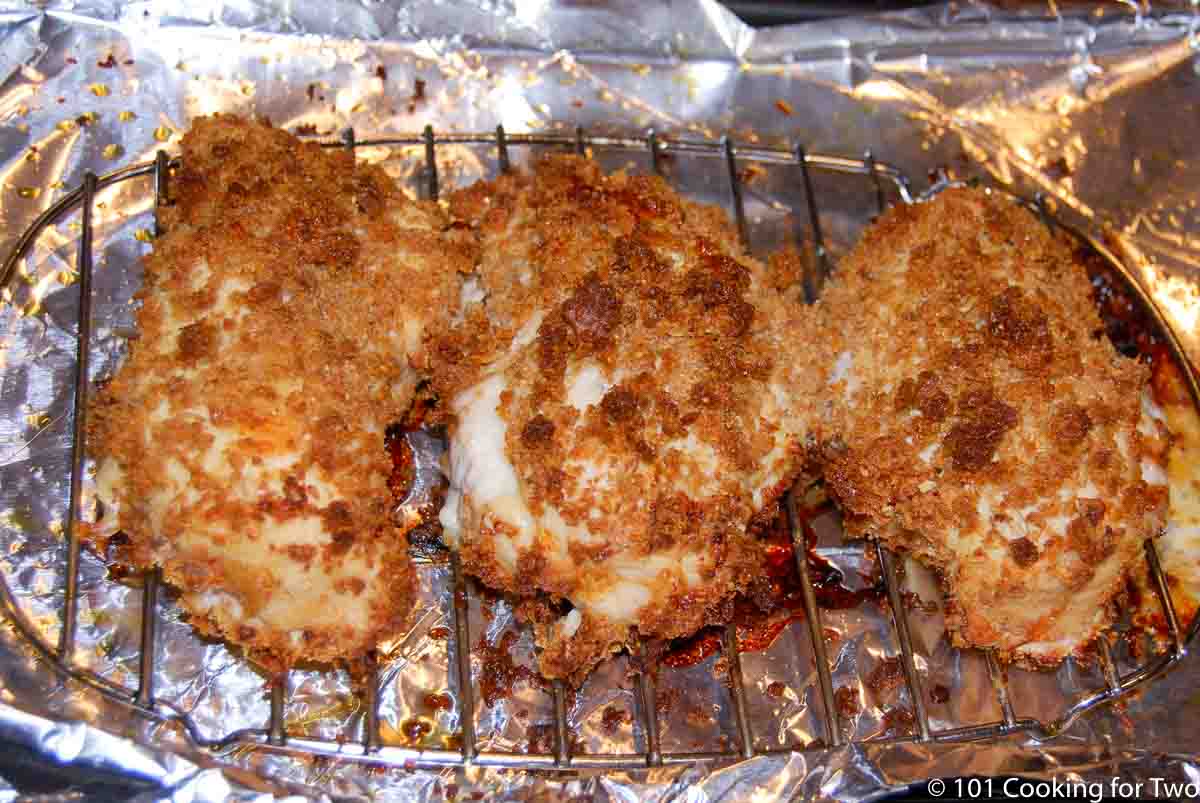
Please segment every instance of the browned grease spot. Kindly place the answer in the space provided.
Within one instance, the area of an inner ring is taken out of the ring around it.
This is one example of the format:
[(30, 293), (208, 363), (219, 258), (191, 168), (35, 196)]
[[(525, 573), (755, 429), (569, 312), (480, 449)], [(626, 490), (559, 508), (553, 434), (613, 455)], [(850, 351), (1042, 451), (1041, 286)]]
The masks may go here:
[(389, 474), (388, 485), (394, 499), (401, 502), (406, 499), (416, 477), (416, 464), (411, 445), (406, 437), (405, 429), (394, 425), (385, 431), (385, 446), (391, 458), (392, 468)]
[(970, 390), (959, 397), (957, 413), (959, 420), (945, 437), (944, 445), (957, 471), (979, 472), (989, 464), (1005, 433), (1017, 425), (1017, 410), (999, 399), (989, 390)]
[(1020, 566), (1024, 568), (1028, 567), (1037, 562), (1039, 555), (1038, 548), (1027, 538), (1024, 537), (1009, 541), (1008, 545), (1010, 553), (1014, 561)]
[(914, 382), (913, 378), (904, 380), (896, 391), (895, 404), (897, 411), (901, 411), (914, 408), (920, 411), (923, 416), (936, 423), (945, 419), (950, 409), (950, 400), (946, 393), (939, 387), (938, 378), (932, 371), (922, 371)]
[(177, 346), (181, 361), (192, 364), (207, 358), (215, 353), (217, 333), (215, 327), (211, 324), (202, 320), (183, 327), (177, 337)]
[(992, 299), (987, 322), (987, 331), (990, 338), (1004, 349), (1017, 364), (1024, 368), (1029, 368), (1044, 364), (1052, 358), (1052, 338), (1046, 314), (1033, 303), (1027, 299), (1019, 288), (1011, 287)]
[(613, 734), (620, 728), (631, 721), (631, 715), (625, 710), (617, 706), (610, 706), (606, 707), (602, 715), (602, 727), (605, 732), (609, 734)]
[(1103, 519), (1107, 509), (1105, 503), (1099, 499), (1094, 499), (1082, 498), (1076, 501), (1076, 505), (1080, 512), (1091, 526), (1098, 526)]
[(309, 544), (291, 544), (286, 547), (286, 552), (289, 558), (298, 563), (307, 566), (317, 557), (318, 549), (315, 545)]
[(607, 391), (600, 404), (600, 409), (612, 423), (617, 424), (628, 422), (635, 418), (640, 408), (640, 400), (637, 394), (625, 387), (619, 385)]
[(493, 644), (481, 637), (475, 653), (481, 658), (482, 669), (479, 679), (480, 687), (484, 702), (488, 707), (492, 707), (501, 700), (510, 697), (517, 684), (522, 683), (540, 685), (544, 684), (543, 679), (526, 666), (515, 664), (512, 657), (512, 649), (519, 635), (512, 630), (504, 633), (497, 644)]
[[(527, 730), (528, 740), (526, 750), (527, 754), (554, 754), (556, 746), (556, 732), (554, 723), (536, 723), (529, 725)], [(566, 749), (575, 755), (584, 752), (583, 746), (577, 732), (568, 730), (566, 736)]]
[(527, 754), (535, 755), (542, 754), (554, 754), (556, 743), (555, 729), (553, 723), (537, 723), (529, 725), (527, 730), (528, 740), (526, 750)]
[[(745, 596), (735, 600), (733, 621), (736, 627), (738, 645), (741, 652), (756, 652), (768, 649), (789, 625), (804, 618), (803, 593), (786, 516), (781, 506), (760, 536), (763, 543), (762, 575)], [(823, 609), (836, 610), (855, 608), (866, 602), (878, 603), (887, 595), (880, 578), (865, 578), (869, 584), (857, 589), (849, 588), (841, 572), (815, 551), (817, 537), (810, 521), (832, 508), (828, 502), (815, 507), (798, 509), (800, 528), (804, 535), (805, 559), (818, 606)], [(692, 636), (670, 642), (662, 663), (675, 667), (691, 666), (704, 660), (722, 648), (722, 628), (709, 627)], [(825, 628), (825, 639), (835, 644), (841, 636), (836, 630)]]
[(882, 721), (885, 734), (898, 736), (911, 733), (915, 720), (911, 711), (904, 707), (892, 707), (885, 711)]
[(749, 285), (749, 276), (745, 268), (732, 258), (713, 252), (705, 254), (701, 267), (690, 270), (685, 278), (684, 297), (698, 299), (712, 322), (727, 337), (739, 337), (748, 331), (755, 315), (755, 308), (742, 297)]
[(852, 717), (859, 713), (861, 707), (858, 692), (855, 688), (848, 686), (842, 686), (837, 689), (835, 693), (835, 701), (837, 710), (840, 715), (847, 718)]
[(590, 274), (562, 306), (563, 317), (580, 340), (586, 343), (598, 344), (607, 342), (620, 319), (621, 301), (612, 287), (602, 281), (594, 274)]
[(1082, 406), (1075, 404), (1061, 404), (1056, 407), (1051, 424), (1052, 435), (1056, 442), (1062, 445), (1073, 445), (1082, 441), (1091, 429), (1093, 422), (1087, 411)]
[(411, 744), (416, 744), (421, 742), (433, 729), (432, 723), (420, 717), (413, 717), (403, 721), (400, 727), (400, 731), (407, 742)]
[(722, 646), (722, 627), (712, 626), (702, 630), (693, 636), (679, 641), (677, 645), (662, 660), (663, 665), (674, 668), (688, 667), (699, 663), (720, 650)]
[(1106, 559), (1112, 552), (1116, 540), (1116, 536), (1112, 528), (1105, 526), (1102, 533), (1097, 526), (1088, 524), (1087, 520), (1082, 517), (1077, 517), (1069, 523), (1067, 533), (1067, 544), (1069, 548), (1079, 554), (1086, 564), (1091, 565), (1099, 563)]
[(555, 424), (540, 413), (529, 420), (522, 431), (521, 438), (523, 444), (528, 447), (534, 447), (548, 443), (553, 437), (555, 430)]
[(897, 657), (890, 657), (881, 661), (871, 672), (866, 680), (866, 686), (878, 696), (882, 696), (898, 687), (903, 679), (901, 660)]

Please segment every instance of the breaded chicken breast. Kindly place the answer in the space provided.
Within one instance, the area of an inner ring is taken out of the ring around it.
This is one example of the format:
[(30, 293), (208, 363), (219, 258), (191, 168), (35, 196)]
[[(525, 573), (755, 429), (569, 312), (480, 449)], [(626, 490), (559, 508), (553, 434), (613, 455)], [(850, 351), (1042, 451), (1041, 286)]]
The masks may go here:
[(849, 532), (876, 537), (942, 571), (948, 599), (947, 625), (955, 644), (995, 649), (1001, 657), (1029, 665), (1052, 665), (1084, 646), (1113, 621), (1112, 600), (1142, 557), (1142, 542), (1163, 532), (1167, 513), (1166, 437), (1161, 410), (1151, 401), (1146, 365), (1119, 356), (1104, 333), (1084, 269), (1032, 214), (1010, 201), (979, 190), (951, 189), (927, 203), (895, 206), (874, 225), (843, 262), (815, 308), (827, 366), (820, 437), (828, 486), (843, 509)]
[(450, 411), (449, 496), (441, 515), (448, 545), (460, 551), (465, 568), (494, 588), (519, 595), (545, 594), (574, 606), (566, 613), (536, 622), (542, 674), (579, 683), (594, 664), (636, 632), (661, 637), (681, 636), (728, 617), (732, 596), (758, 574), (760, 552), (749, 530), (800, 470), (808, 400), (819, 374), (802, 355), (809, 332), (806, 309), (784, 290), (795, 282), (779, 261), (773, 270), (744, 255), (723, 212), (684, 200), (657, 177), (605, 175), (591, 161), (569, 155), (541, 161), (534, 175), (513, 174), (467, 189), (451, 199), (452, 214), (470, 223), (480, 237), (481, 265), (468, 293), (462, 321), (440, 344), (435, 382)]
[(270, 667), (360, 657), (404, 621), (412, 598), (412, 572), (404, 536), (392, 525), (384, 428), (404, 415), (417, 382), (424, 338), (456, 304), (462, 275), (474, 262), (468, 241), (444, 230), (447, 222), (437, 206), (410, 201), (379, 168), (356, 165), (352, 154), (303, 143), (267, 124), (222, 116), (198, 120), (183, 141), (183, 169), (172, 182), (174, 205), (159, 211), (167, 229), (146, 260), (137, 321), (139, 333), (122, 368), (95, 399), (89, 445), (98, 462), (99, 533), (122, 529), (129, 541), (121, 558), (139, 567), (161, 566), (199, 629), (235, 642)]

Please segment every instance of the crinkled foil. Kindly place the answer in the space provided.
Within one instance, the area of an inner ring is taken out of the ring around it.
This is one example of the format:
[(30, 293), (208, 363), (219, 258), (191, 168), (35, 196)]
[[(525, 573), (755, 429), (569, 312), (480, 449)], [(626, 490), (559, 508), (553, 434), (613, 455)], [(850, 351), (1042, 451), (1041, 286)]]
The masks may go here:
[[(760, 31), (749, 29), (711, 0), (594, 3), (566, 0), (275, 3), (262, 0), (198, 4), (164, 1), (0, 4), (0, 254), (7, 254), (35, 217), (84, 178), (175, 149), (192, 116), (221, 111), (259, 114), (288, 129), (334, 138), (351, 126), (360, 138), (434, 127), (439, 131), (600, 132), (717, 138), (859, 157), (865, 150), (906, 172), (919, 190), (939, 168), (959, 178), (979, 174), (1045, 198), (1058, 214), (1097, 233), (1133, 267), (1170, 319), (1194, 360), (1199, 357), (1200, 173), (1195, 156), (1200, 24), (1192, 7), (1130, 3), (1028, 7), (1020, 13), (960, 2), (879, 18), (852, 18)], [(151, 785), (161, 797), (201, 800), (298, 793), (436, 800), (484, 795), (523, 799), (565, 796), (632, 799), (868, 798), (934, 776), (1011, 774), (1079, 780), (1200, 779), (1200, 701), (1193, 689), (1200, 667), (1195, 656), (1130, 700), (1088, 716), (1050, 743), (1019, 736), (972, 744), (866, 743), (824, 750), (814, 659), (803, 622), (791, 624), (769, 648), (742, 658), (756, 748), (801, 748), (723, 766), (704, 763), (617, 773), (390, 768), (337, 759), (314, 760), (247, 746), (201, 749), (177, 723), (148, 720), (51, 670), (11, 624), (0, 630), (0, 739), (34, 749), (50, 762), (121, 773)], [(43, 231), (7, 289), (0, 314), (0, 567), (23, 614), (48, 644), (57, 643), (63, 594), (80, 225), (78, 212)], [(408, 631), (387, 649), (380, 695), (381, 740), (388, 745), (454, 747), (461, 711), (448, 649), (454, 649), (447, 565), (433, 559), (421, 566), (422, 600)], [(154, 693), (166, 713), (187, 718), (200, 740), (267, 726), (270, 703), (265, 679), (233, 651), (192, 633), (167, 589), (161, 606)], [(99, 192), (95, 212), (95, 295), (91, 379), (112, 373), (131, 329), (139, 259), (153, 240), (150, 179), (134, 179)], [(896, 726), (888, 713), (912, 705), (903, 687), (881, 682), (875, 670), (899, 649), (884, 606), (870, 602), (824, 615), (847, 740), (870, 740)], [(76, 660), (122, 689), (137, 689), (142, 587), (83, 552)], [(1001, 716), (982, 658), (948, 649), (937, 609), (913, 611), (913, 643), (935, 729), (986, 722)], [(663, 751), (722, 750), (737, 740), (717, 654), (691, 668), (659, 672)], [(604, 665), (567, 704), (572, 747), (585, 753), (645, 751), (635, 678), (625, 657)], [(362, 740), (364, 707), (346, 673), (308, 667), (291, 673), (284, 719), (288, 737)], [(545, 750), (554, 712), (551, 696), (537, 682), (520, 682), (511, 696), (476, 706), (475, 725), (481, 750)], [(795, 231), (800, 176), (781, 166), (747, 178), (745, 203), (755, 249), (776, 248)], [(1054, 674), (1010, 673), (1016, 717), (1054, 718), (1067, 695), (1103, 685), (1098, 670), (1070, 663)], [(862, 184), (817, 173), (827, 243), (835, 257), (870, 218)], [(509, 645), (516, 664), (532, 666), (532, 645), (505, 602), (474, 599), (469, 622), (474, 641)], [(667, 162), (669, 178), (689, 193), (729, 205), (722, 163), (682, 155)], [(495, 173), (495, 154), (487, 147), (440, 147), (439, 172), (444, 188)], [(852, 578), (877, 572), (872, 559), (823, 530), (820, 552)], [(422, 149), (360, 150), (418, 190)], [(648, 153), (596, 153), (607, 168), (649, 169)]]

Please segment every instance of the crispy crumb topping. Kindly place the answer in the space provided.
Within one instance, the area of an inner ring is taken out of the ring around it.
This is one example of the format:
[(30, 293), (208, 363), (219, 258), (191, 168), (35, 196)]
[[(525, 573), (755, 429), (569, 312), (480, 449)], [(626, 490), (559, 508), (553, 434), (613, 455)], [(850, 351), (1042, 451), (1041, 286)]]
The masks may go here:
[(1168, 493), (1162, 478), (1167, 436), (1147, 392), (1147, 366), (1119, 356), (1104, 334), (1084, 269), (1070, 250), (1022, 207), (981, 191), (954, 188), (927, 203), (894, 207), (875, 224), (843, 262), (816, 308), (827, 376), (821, 432), (826, 478), (854, 533), (873, 535), (943, 570), (950, 602), (947, 626), (957, 644), (995, 648), (1005, 657), (1033, 665), (1054, 663), (1081, 647), (1112, 621), (1111, 603), (1129, 569), (1140, 560), (1142, 540), (1162, 532)]
[(269, 666), (360, 657), (403, 623), (412, 599), (412, 573), (403, 536), (390, 521), (384, 427), (405, 413), (424, 356), (422, 332), (438, 328), (457, 299), (460, 274), (473, 263), (470, 240), (442, 232), (447, 223), (436, 206), (411, 202), (380, 169), (356, 164), (352, 154), (304, 143), (266, 124), (220, 116), (198, 120), (183, 141), (183, 168), (170, 184), (174, 204), (159, 211), (167, 230), (146, 260), (137, 338), (124, 365), (95, 400), (89, 444), (100, 465), (100, 491), (108, 515), (101, 525), (123, 529), (130, 539), (122, 558), (140, 567), (161, 566), (199, 628), (242, 645)]
[[(688, 634), (728, 613), (727, 601), (750, 580), (761, 556), (747, 528), (799, 471), (805, 405), (817, 375), (799, 348), (807, 329), (806, 310), (776, 292), (793, 263), (777, 262), (771, 270), (744, 254), (724, 213), (683, 199), (657, 177), (605, 175), (590, 160), (560, 156), (543, 160), (532, 175), (510, 174), (452, 196), (449, 207), (480, 233), (480, 284), (487, 298), (437, 345), (438, 357), (453, 364), (433, 377), (463, 429), (474, 428), (463, 418), (485, 414), (464, 401), (493, 377), (504, 383), (494, 408), (505, 431), (502, 457), (515, 476), (515, 504), (462, 486), (457, 531), (466, 567), (491, 585), (518, 594), (541, 592), (568, 599), (581, 611), (581, 624), (568, 636), (558, 621), (540, 626), (543, 673), (578, 680), (634, 628), (662, 637)], [(473, 460), (465, 438), (451, 442), (450, 462)]]

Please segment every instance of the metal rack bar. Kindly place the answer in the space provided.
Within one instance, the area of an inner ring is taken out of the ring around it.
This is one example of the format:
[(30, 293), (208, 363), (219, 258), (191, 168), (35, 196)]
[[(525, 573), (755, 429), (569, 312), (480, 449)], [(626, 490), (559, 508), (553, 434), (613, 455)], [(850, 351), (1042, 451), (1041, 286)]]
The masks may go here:
[(1083, 715), (1105, 703), (1118, 698), (1138, 686), (1162, 675), (1178, 662), (1180, 656), (1172, 653), (1165, 653), (1157, 656), (1154, 660), (1137, 668), (1122, 678), (1118, 689), (1115, 693), (1107, 689), (1089, 694), (1075, 700), (1063, 715), (1046, 725), (1036, 721), (1030, 729), (1035, 733), (1036, 737), (1043, 740), (1053, 738), (1066, 730)]
[(1014, 727), (1016, 721), (1008, 687), (1006, 674), (992, 651), (985, 651), (985, 656), (987, 668), (1001, 708), (1004, 726), (1008, 728)]
[(377, 657), (373, 654), (368, 658), (369, 664), (365, 689), (365, 713), (363, 739), (364, 749), (369, 753), (377, 752), (382, 743), (380, 729), (380, 719), (379, 714), (381, 675)]
[(640, 666), (639, 679), (639, 692), (642, 726), (646, 742), (645, 761), (648, 766), (654, 767), (662, 765), (662, 759), (657, 709), (657, 700), (655, 684), (645, 659), (646, 653), (644, 641), (640, 637), (636, 643), (637, 657)]
[[(467, 584), (458, 554), (451, 552), (453, 615), (457, 648), (450, 657), (456, 668), (460, 706), (460, 723), (462, 734), (460, 752), (463, 763), (471, 763), (476, 757), (476, 738), (474, 726), (474, 700), (470, 660), (469, 606)], [(425, 129), (425, 158), (429, 179), (427, 192), (431, 200), (437, 200), (439, 193), (433, 128), (429, 125)], [(503, 154), (502, 169), (507, 161), (507, 146), (498, 151), (498, 157)], [(503, 128), (497, 127), (498, 142), (503, 142)]]
[[(645, 735), (646, 748), (644, 756), (647, 767), (661, 766), (663, 762), (660, 739), (656, 684), (652, 675), (652, 670), (646, 659), (645, 640), (639, 635), (635, 648), (640, 669), (638, 680), (642, 729)], [(663, 175), (662, 165), (658, 149), (658, 142), (655, 132), (652, 130), (647, 133), (646, 144), (650, 154), (652, 171), (659, 176)]]
[[(284, 745), (273, 745), (257, 731), (242, 731), (235, 739), (212, 743), (212, 747), (226, 747), (236, 743), (252, 745), (274, 752), (335, 757), (343, 760), (362, 761), (396, 767), (431, 766), (458, 766), (460, 759), (458, 751), (432, 748), (381, 747), (377, 753), (367, 754), (360, 745), (342, 743), (327, 739), (289, 738)], [(479, 754), (473, 765), (481, 767), (513, 769), (548, 770), (557, 769), (553, 755), (520, 753), (503, 751), (488, 751)], [(1038, 722), (1023, 718), (1012, 728), (1005, 728), (999, 723), (971, 726), (938, 732), (933, 740), (939, 743), (960, 743), (995, 737), (1007, 733), (1037, 730)], [(612, 754), (580, 755), (572, 760), (570, 769), (622, 770), (635, 769), (643, 756), (635, 753), (616, 753)], [(663, 755), (663, 765), (677, 765), (716, 761), (725, 762), (739, 757), (735, 751), (703, 751), (699, 752), (673, 752)], [(758, 749), (754, 755), (763, 756), (783, 755), (795, 752), (792, 747)], [(874, 740), (873, 744), (910, 744), (915, 741), (911, 736)]]
[(659, 141), (655, 132), (651, 129), (647, 134), (647, 138), (646, 142), (651, 158), (651, 166), (654, 173), (659, 176), (663, 175), (659, 145)]
[(561, 680), (554, 680), (553, 685), (553, 694), (555, 718), (555, 746), (554, 763), (556, 767), (565, 767), (570, 765), (572, 760), (569, 740), (565, 701), (566, 694), (564, 685)]
[(876, 541), (876, 550), (883, 572), (883, 578), (901, 650), (902, 664), (906, 682), (915, 712), (921, 741), (928, 741), (930, 737), (930, 730), (927, 709), (923, 691), (923, 686), (916, 668), (907, 615), (899, 585), (894, 555)]
[(1144, 548), (1155, 590), (1159, 598), (1167, 625), (1168, 633), (1174, 655), (1182, 655), (1185, 647), (1177, 615), (1166, 578), (1153, 539), (1147, 539), (1144, 543)]
[[(377, 657), (373, 651), (366, 657), (367, 667), (363, 702), (365, 709), (362, 738), (365, 752), (370, 753), (377, 751), (381, 744), (379, 705), (381, 675)], [(353, 154), (358, 145), (355, 128), (349, 127), (342, 132), (342, 145)]]
[(826, 745), (840, 746), (843, 742), (833, 688), (830, 666), (820, 615), (806, 557), (807, 547), (793, 487), (785, 496), (785, 511), (788, 519), (794, 558), (801, 583), (802, 601), (814, 656), (822, 702), (826, 715), (822, 721), (825, 731)]
[[(802, 601), (814, 656), (822, 702), (826, 715), (822, 722), (825, 732), (826, 745), (837, 746), (843, 742), (823, 629), (807, 560), (807, 546), (793, 486), (785, 495), (784, 502), (792, 544), (793, 554), (801, 584)], [(816, 198), (809, 169), (809, 156), (801, 144), (794, 149), (795, 160), (800, 166), (806, 203), (809, 213), (809, 222), (817, 264), (817, 277), (813, 276), (811, 271), (804, 270), (803, 287), (806, 302), (811, 304), (816, 300), (829, 271), (827, 257)]]
[(452, 612), (457, 650), (450, 647), (451, 642), (447, 642), (450, 653), (449, 658), (456, 668), (460, 708), (460, 723), (462, 734), (460, 753), (463, 763), (469, 763), (476, 757), (476, 746), (474, 724), (474, 703), (470, 659), (470, 638), (468, 618), (468, 602), (466, 580), (462, 572), (460, 560), (456, 552), (451, 552), (452, 581)]
[(1098, 654), (1102, 671), (1107, 688), (1111, 692), (1120, 692), (1120, 681), (1110, 643), (1106, 634), (1102, 634), (1097, 640)]
[[(138, 706), (151, 707), (154, 701), (154, 690), (159, 588), (161, 581), (161, 571), (157, 568), (143, 572), (143, 587), (139, 657), (139, 682), (135, 702)], [(159, 149), (155, 156), (153, 174), (154, 196), (154, 237), (162, 236), (163, 231), (159, 210), (168, 204), (168, 186), (170, 161), (165, 151)]]
[[(565, 702), (565, 688), (562, 681), (556, 679), (552, 685), (552, 691), (554, 711), (555, 740), (554, 767), (568, 767), (572, 762), (568, 733), (568, 727)], [(586, 142), (583, 126), (576, 126), (574, 133), (573, 145), (575, 154), (582, 156), (586, 155)]]
[(939, 743), (975, 741), (983, 739), (993, 738), (1021, 731), (1035, 730), (1038, 724), (1035, 720), (1027, 719), (1023, 719), (1010, 722), (992, 722), (980, 725), (968, 726), (940, 731), (933, 734), (932, 740)]
[(268, 730), (268, 743), (279, 745), (286, 741), (286, 731), (284, 715), (285, 700), (287, 695), (289, 679), (289, 673), (285, 671), (272, 678), (269, 682), (270, 708), (270, 714)]
[(750, 242), (744, 208), (743, 192), (737, 168), (735, 149), (732, 140), (727, 137), (722, 140), (727, 174), (734, 206), (735, 218), (740, 243), (745, 248), (749, 248)]
[(507, 173), (511, 170), (511, 166), (506, 135), (503, 125), (496, 125), (496, 133), (497, 159), (501, 173)]
[(1035, 194), (1034, 201), (1034, 207), (1036, 214), (1051, 235), (1056, 234), (1056, 225), (1053, 217), (1048, 208), (1045, 195), (1044, 193), (1039, 191)]
[[(235, 742), (254, 745), (275, 752), (328, 756), (344, 760), (367, 760), (374, 764), (404, 767), (417, 765), (436, 766), (458, 766), (462, 759), (458, 751), (432, 748), (408, 748), (393, 746), (383, 746), (375, 753), (367, 755), (360, 745), (339, 743), (335, 740), (298, 738), (289, 738), (284, 745), (274, 745), (255, 732), (243, 732)], [(544, 754), (530, 754), (499, 751), (480, 752), (472, 765), (482, 767), (541, 770), (556, 770), (555, 756)], [(571, 769), (589, 769), (612, 770), (636, 768), (643, 759), (643, 755), (635, 753), (600, 755), (581, 755), (572, 759)], [(726, 761), (738, 758), (738, 753), (731, 751), (706, 751), (702, 752), (675, 752), (664, 754), (663, 765), (675, 765), (714, 761)], [(792, 752), (791, 748), (773, 748), (756, 752), (760, 755), (776, 755)]]
[(425, 151), (426, 191), (426, 200), (438, 201), (439, 196), (439, 180), (436, 160), (435, 139), (432, 126), (425, 126), (423, 140)]
[(876, 168), (876, 162), (872, 152), (867, 150), (864, 156), (864, 161), (874, 186), (877, 213), (882, 214), (886, 208), (886, 200), (882, 182), (879, 174)]
[[(738, 734), (741, 757), (748, 758), (754, 754), (753, 735), (748, 717), (748, 702), (744, 685), (736, 623), (731, 622), (724, 628), (724, 650), (727, 661), (732, 703)], [(739, 241), (743, 248), (749, 249), (749, 239), (740, 178), (738, 172), (736, 155), (732, 140), (727, 137), (723, 139), (726, 170), (733, 202)]]
[[(828, 259), (816, 199), (809, 168), (809, 157), (802, 145), (795, 148), (795, 158), (801, 169), (802, 181), (805, 193), (805, 199), (809, 214), (809, 223), (817, 265), (817, 275), (813, 277), (810, 271), (806, 271), (803, 280), (805, 299), (810, 304), (816, 300), (823, 284), (830, 274)], [(873, 171), (873, 176), (878, 174)]]
[(727, 663), (734, 717), (737, 728), (741, 758), (751, 758), (754, 754), (753, 734), (748, 717), (748, 704), (741, 665), (736, 623), (731, 622), (725, 626), (723, 637), (723, 647)]
[(160, 572), (157, 568), (144, 572), (141, 618), (141, 627), (138, 669), (139, 684), (134, 701), (140, 706), (147, 707), (153, 705), (156, 650), (156, 640), (158, 613), (158, 602), (160, 578)]
[(106, 691), (126, 702), (132, 701), (136, 699), (136, 693), (131, 693), (128, 686), (115, 682), (86, 669), (70, 667), (70, 662), (66, 662), (67, 666), (83, 675), (88, 675), (90, 680), (99, 687), (103, 687)]
[(165, 151), (157, 150), (153, 164), (154, 200), (154, 233), (156, 238), (164, 233), (159, 213), (161, 208), (171, 205), (168, 190), (168, 184), (170, 175), (171, 161)]
[[(1152, 661), (1140, 666), (1121, 677), (1119, 692), (1124, 693), (1151, 679), (1163, 674), (1177, 662), (1179, 656), (1169, 653), (1162, 653)], [(1062, 719), (1067, 725), (1080, 715), (1104, 700), (1106, 693), (1098, 693), (1075, 703), (1069, 711)]]
[[(805, 161), (808, 165), (840, 173), (870, 175), (862, 158), (840, 156), (829, 154), (808, 154)], [(770, 164), (797, 164), (795, 149), (790, 148), (737, 145), (738, 158)], [(719, 142), (683, 139), (659, 139), (660, 147), (663, 152), (683, 153), (719, 157), (723, 155), (723, 145)], [(646, 136), (630, 137), (592, 135), (585, 137), (584, 144), (588, 147), (618, 150), (640, 151), (646, 148)], [(547, 134), (516, 134), (508, 133), (508, 145), (571, 146), (575, 143), (575, 136)], [(886, 179), (893, 184), (904, 201), (911, 202), (914, 198), (906, 178), (899, 168), (876, 161), (876, 171), (882, 179)], [(356, 145), (366, 147), (397, 147), (419, 145), (426, 143), (425, 133), (361, 140)], [(495, 144), (495, 134), (468, 134), (442, 133), (434, 138), (434, 144)], [(343, 142), (320, 142), (324, 147), (343, 147)]]
[(90, 171), (85, 174), (83, 183), (81, 232), (77, 258), (77, 270), (79, 277), (78, 329), (74, 385), (70, 485), (66, 529), (67, 546), (65, 591), (62, 630), (60, 636), (59, 651), (63, 661), (72, 662), (78, 623), (78, 604), (81, 544), (77, 524), (82, 518), (82, 487), (88, 394), (89, 388), (90, 341), (92, 310), (92, 275), (93, 205), (98, 183), (96, 175)]

